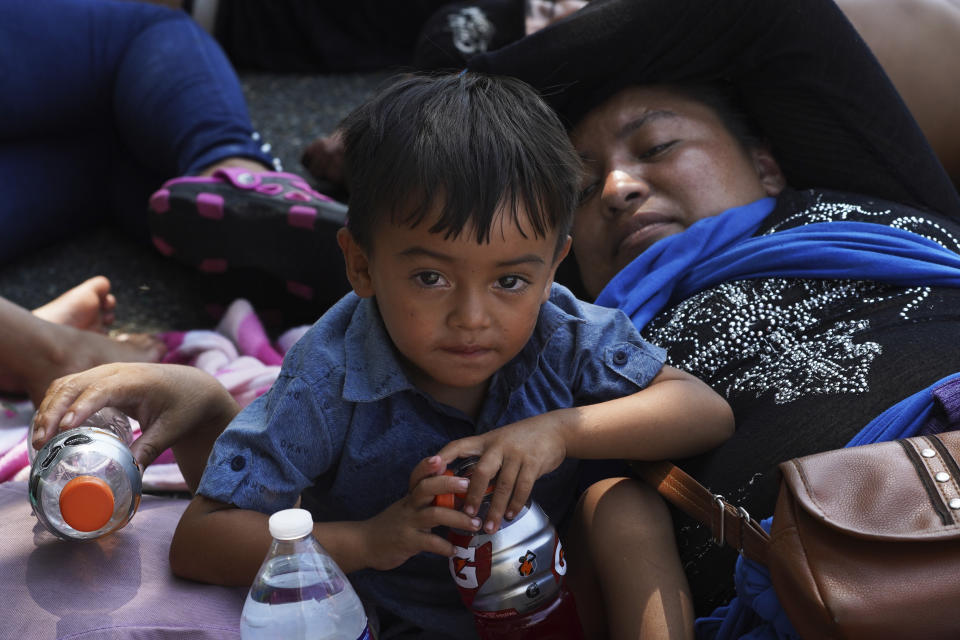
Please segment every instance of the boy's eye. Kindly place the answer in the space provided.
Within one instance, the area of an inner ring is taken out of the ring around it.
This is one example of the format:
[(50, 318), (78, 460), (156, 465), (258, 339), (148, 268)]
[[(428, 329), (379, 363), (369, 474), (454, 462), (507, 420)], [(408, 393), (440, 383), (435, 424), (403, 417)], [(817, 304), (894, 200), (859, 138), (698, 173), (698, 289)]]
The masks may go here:
[(415, 275), (415, 277), (420, 284), (427, 286), (434, 286), (440, 283), (441, 279), (441, 275), (436, 272), (422, 272)]
[(516, 290), (521, 288), (528, 282), (519, 276), (513, 275), (505, 276), (498, 279), (498, 286), (503, 289), (510, 290)]

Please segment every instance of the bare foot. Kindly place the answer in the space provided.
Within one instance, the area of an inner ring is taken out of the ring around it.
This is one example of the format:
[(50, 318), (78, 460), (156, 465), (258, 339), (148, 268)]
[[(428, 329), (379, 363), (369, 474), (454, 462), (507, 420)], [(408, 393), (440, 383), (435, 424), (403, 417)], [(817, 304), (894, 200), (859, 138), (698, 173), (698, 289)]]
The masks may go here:
[(104, 332), (115, 320), (116, 299), (110, 291), (111, 282), (104, 276), (96, 276), (67, 291), (48, 303), (34, 310), (33, 315), (53, 323), (91, 331)]
[(110, 282), (106, 277), (96, 276), (73, 288), (31, 313), (0, 298), (0, 322), (11, 340), (0, 352), (0, 391), (8, 393), (27, 393), (35, 403), (40, 401), (48, 385), (56, 378), (101, 364), (116, 362), (157, 362), (166, 352), (166, 346), (155, 337), (144, 334), (125, 334), (114, 337), (103, 335), (115, 319), (116, 299), (110, 291)]
[(273, 169), (255, 160), (241, 157), (230, 157), (216, 163), (202, 170), (199, 175), (204, 176), (209, 176), (219, 169), (224, 168), (237, 168), (246, 169), (255, 172), (273, 171)]
[(343, 169), (344, 157), (344, 143), (340, 132), (336, 131), (329, 136), (317, 138), (308, 145), (302, 154), (301, 163), (315, 178), (327, 181), (335, 185), (342, 185), (344, 181)]
[(34, 338), (39, 346), (17, 376), (23, 383), (23, 387), (35, 405), (39, 405), (50, 383), (61, 376), (85, 370), (98, 365), (115, 362), (155, 362), (160, 360), (166, 352), (166, 346), (157, 338), (144, 334), (126, 334), (113, 338), (95, 332), (44, 321), (36, 330)]

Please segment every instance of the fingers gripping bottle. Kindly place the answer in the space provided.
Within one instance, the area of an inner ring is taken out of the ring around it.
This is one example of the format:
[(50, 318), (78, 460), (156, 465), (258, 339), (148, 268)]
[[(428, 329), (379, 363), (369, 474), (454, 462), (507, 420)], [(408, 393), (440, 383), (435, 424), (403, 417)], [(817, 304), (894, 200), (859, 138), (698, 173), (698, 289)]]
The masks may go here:
[(89, 540), (114, 532), (128, 523), (139, 506), (142, 487), (142, 470), (128, 447), (132, 441), (132, 426), (128, 417), (115, 409), (107, 407), (98, 411), (77, 427), (58, 433), (37, 452), (30, 446), (31, 466), (28, 488), (30, 500), (38, 520), (51, 532), (61, 538), (72, 540)]
[[(462, 601), (471, 609), (479, 636), (483, 640), (581, 640), (583, 636), (572, 593), (565, 584), (566, 562), (558, 534), (546, 515), (535, 502), (529, 501), (514, 519), (503, 521), (499, 530), (491, 534), (467, 532), (451, 528), (447, 538), (456, 546), (456, 552), (449, 562), (450, 572), (459, 590)], [(437, 504), (461, 509), (464, 495), (458, 494), (451, 496), (438, 496)], [(476, 458), (466, 460), (451, 472), (468, 478)], [(484, 519), (493, 490), (491, 485), (486, 492), (477, 517)]]
[(371, 635), (362, 603), (344, 574), (312, 534), (313, 522), (311, 514), (304, 509), (288, 509), (274, 513), (269, 520), (269, 528), (274, 540), (249, 592), (241, 616), (241, 640), (371, 640)]

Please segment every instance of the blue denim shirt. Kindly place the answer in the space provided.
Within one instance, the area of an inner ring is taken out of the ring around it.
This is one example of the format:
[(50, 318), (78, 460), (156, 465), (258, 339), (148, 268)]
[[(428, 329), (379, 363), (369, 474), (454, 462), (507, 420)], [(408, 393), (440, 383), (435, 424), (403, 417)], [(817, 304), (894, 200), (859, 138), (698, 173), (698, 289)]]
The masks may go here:
[[(533, 335), (523, 350), (493, 377), (476, 421), (454, 408), (439, 403), (413, 386), (383, 324), (374, 301), (347, 294), (318, 321), (285, 356), (281, 373), (271, 389), (243, 410), (216, 442), (197, 492), (212, 499), (268, 514), (293, 505), (301, 493), (317, 521), (363, 520), (374, 516), (405, 495), (410, 473), (416, 464), (452, 440), (480, 433), (555, 409), (590, 404), (634, 393), (647, 385), (662, 367), (666, 352), (644, 341), (624, 313), (577, 300), (566, 288), (554, 284), (548, 302), (543, 305)], [(359, 571), (350, 576), (361, 597), (419, 625), (461, 638), (475, 637), (472, 619), (462, 605), (447, 568), (447, 559), (422, 552), (391, 572)], [(571, 458), (537, 481), (532, 496), (555, 523), (564, 518), (576, 501), (579, 461)]]

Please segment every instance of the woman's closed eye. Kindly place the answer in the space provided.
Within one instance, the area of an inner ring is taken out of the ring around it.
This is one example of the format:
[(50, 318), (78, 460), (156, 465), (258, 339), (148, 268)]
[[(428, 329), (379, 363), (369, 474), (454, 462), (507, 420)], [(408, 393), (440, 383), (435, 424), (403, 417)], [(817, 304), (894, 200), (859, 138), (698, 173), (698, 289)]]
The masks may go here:
[(670, 141), (646, 147), (644, 150), (637, 154), (637, 159), (644, 160), (655, 159), (674, 146), (679, 140), (670, 140)]
[(596, 191), (599, 184), (599, 181), (594, 181), (585, 186), (580, 189), (578, 196), (578, 206), (581, 205), (589, 199)]

